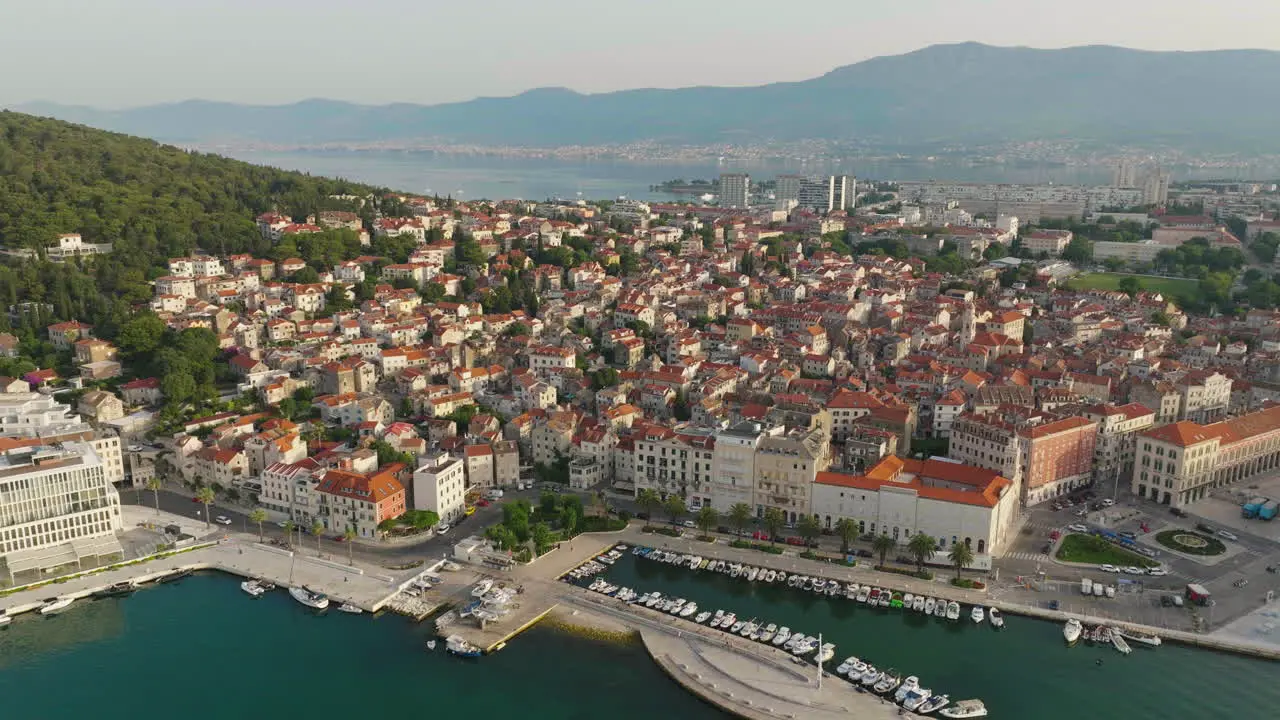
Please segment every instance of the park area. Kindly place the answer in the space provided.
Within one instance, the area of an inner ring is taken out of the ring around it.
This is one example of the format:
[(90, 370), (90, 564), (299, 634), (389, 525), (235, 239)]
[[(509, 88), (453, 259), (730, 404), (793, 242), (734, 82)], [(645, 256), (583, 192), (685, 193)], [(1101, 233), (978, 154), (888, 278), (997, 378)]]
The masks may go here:
[(1120, 281), (1126, 278), (1133, 278), (1139, 281), (1142, 291), (1157, 292), (1170, 296), (1177, 295), (1192, 297), (1199, 291), (1198, 280), (1118, 273), (1084, 273), (1070, 279), (1069, 288), (1080, 290), (1092, 289), (1111, 290), (1120, 290)]
[(1079, 534), (1068, 534), (1061, 542), (1055, 557), (1060, 561), (1100, 565), (1105, 564), (1123, 566), (1152, 567), (1159, 564), (1143, 556), (1123, 549), (1098, 536)]

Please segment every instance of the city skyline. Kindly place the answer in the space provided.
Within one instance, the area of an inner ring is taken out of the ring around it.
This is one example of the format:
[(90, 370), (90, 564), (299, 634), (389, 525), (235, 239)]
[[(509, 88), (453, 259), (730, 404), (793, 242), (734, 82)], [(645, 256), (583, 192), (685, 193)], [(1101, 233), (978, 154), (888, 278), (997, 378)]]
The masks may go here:
[[(0, 60), (24, 70), (0, 94), (0, 104), (46, 101), (117, 108), (198, 98), (257, 104), (280, 104), (320, 97), (370, 104), (401, 102), (431, 104), (513, 94), (537, 87), (563, 86), (586, 94), (641, 87), (742, 86), (802, 80), (873, 57), (910, 52), (934, 44), (970, 41), (1047, 48), (1104, 44), (1150, 50), (1280, 49), (1280, 39), (1268, 30), (1280, 20), (1280, 8), (1233, 0), (1221, 3), (1207, 16), (1195, 5), (1137, 0), (1118, 6), (1093, 0), (1053, 8), (1054, 24), (1043, 23), (1044, 3), (989, 2), (978, 8), (959, 8), (934, 0), (918, 0), (889, 7), (859, 8), (817, 1), (763, 24), (753, 20), (775, 7), (759, 0), (742, 0), (729, 15), (722, 5), (682, 6), (663, 0), (637, 7), (593, 8), (588, 16), (572, 0), (551, 0), (533, 18), (516, 15), (504, 2), (433, 7), (396, 0), (381, 0), (357, 11), (348, 6), (280, 0), (260, 5), (235, 0), (212, 7), (176, 7), (154, 0), (89, 3), (69, 1), (21, 6), (0, 31)], [(61, 51), (51, 53), (32, 27), (57, 28)], [(804, 54), (781, 53), (803, 37)], [(743, 46), (757, 49), (743, 54), (725, 51)], [(528, 42), (540, 34), (556, 42)], [(681, 51), (654, 53), (656, 45)], [(309, 46), (324, 50), (320, 60)]]

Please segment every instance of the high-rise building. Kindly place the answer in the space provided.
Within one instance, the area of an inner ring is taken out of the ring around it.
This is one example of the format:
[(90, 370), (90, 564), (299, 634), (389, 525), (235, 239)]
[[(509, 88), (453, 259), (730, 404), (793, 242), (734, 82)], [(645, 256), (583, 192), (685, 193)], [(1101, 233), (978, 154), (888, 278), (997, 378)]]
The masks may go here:
[(856, 196), (856, 179), (851, 176), (839, 175), (832, 175), (819, 178), (805, 178), (800, 183), (797, 196), (798, 206), (823, 214), (836, 210), (844, 210), (852, 207)]
[(791, 201), (798, 201), (801, 185), (805, 179), (802, 175), (779, 175), (775, 181), (775, 200), (780, 203)]
[(1171, 177), (1169, 173), (1158, 166), (1154, 166), (1146, 171), (1143, 177), (1141, 186), (1143, 194), (1143, 200), (1145, 204), (1163, 205), (1167, 204), (1169, 188)]
[(720, 174), (719, 195), (719, 203), (720, 207), (739, 208), (749, 208), (750, 182), (750, 175), (743, 173)]
[(1137, 168), (1133, 160), (1129, 158), (1122, 158), (1118, 163), (1113, 174), (1113, 186), (1120, 188), (1132, 188), (1137, 186)]
[(104, 474), (102, 462), (88, 442), (66, 442), (55, 445), (19, 445), (0, 453), (0, 561), (12, 582), (16, 574), (80, 563), (83, 559), (123, 553), (115, 532), (123, 530), (119, 494)]

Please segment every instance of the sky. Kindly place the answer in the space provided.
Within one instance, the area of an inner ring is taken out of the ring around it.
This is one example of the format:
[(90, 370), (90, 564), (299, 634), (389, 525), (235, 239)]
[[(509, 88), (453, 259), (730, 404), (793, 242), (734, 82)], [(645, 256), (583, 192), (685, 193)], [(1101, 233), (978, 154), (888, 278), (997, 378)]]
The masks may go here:
[(534, 87), (561, 86), (584, 92), (698, 85), (751, 85), (808, 78), (870, 57), (907, 52), (932, 44), (967, 41), (1049, 48), (1099, 43), (1154, 50), (1242, 48), (1280, 49), (1280, 2), (1265, 0), (1070, 0), (892, 0), (642, 0), (113, 0), (0, 0), (1, 104), (39, 100), (117, 108), (197, 98), (273, 105), (318, 97), (372, 104), (399, 102), (434, 103), (513, 94)]

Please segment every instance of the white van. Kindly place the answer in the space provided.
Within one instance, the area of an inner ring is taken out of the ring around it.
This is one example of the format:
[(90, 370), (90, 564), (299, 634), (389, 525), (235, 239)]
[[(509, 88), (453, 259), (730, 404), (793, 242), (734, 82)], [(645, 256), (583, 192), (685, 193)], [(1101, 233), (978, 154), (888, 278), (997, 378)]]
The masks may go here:
[(494, 501), (502, 498), (504, 494), (503, 490), (499, 489), (489, 489), (485, 494), (485, 498), (490, 501)]

